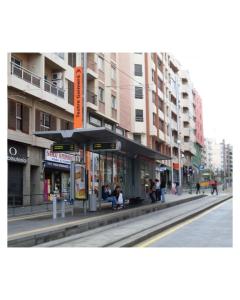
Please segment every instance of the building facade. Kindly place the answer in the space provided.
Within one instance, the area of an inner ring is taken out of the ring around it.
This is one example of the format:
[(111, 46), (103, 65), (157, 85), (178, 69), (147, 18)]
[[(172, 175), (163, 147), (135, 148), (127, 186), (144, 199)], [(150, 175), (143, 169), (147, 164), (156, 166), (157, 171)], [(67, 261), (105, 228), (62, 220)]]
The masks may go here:
[[(183, 166), (191, 167), (191, 160), (196, 151), (192, 144), (201, 139), (196, 137), (196, 117), (193, 87), (189, 74), (181, 69), (180, 63), (170, 53), (87, 53), (87, 127), (104, 127), (121, 135), (132, 139), (157, 151), (166, 156), (171, 156), (172, 160), (154, 161), (150, 162), (143, 156), (139, 168), (141, 175), (141, 186), (143, 190), (149, 178), (164, 178), (168, 181), (178, 181), (179, 167), (183, 170)], [(70, 165), (74, 158), (71, 154), (61, 153), (56, 154), (51, 151), (51, 141), (33, 135), (34, 131), (65, 130), (73, 128), (73, 95), (74, 67), (83, 65), (83, 53), (9, 53), (8, 59), (8, 186), (9, 204), (25, 205), (48, 200), (50, 192), (57, 188), (63, 194), (68, 194), (69, 187)], [(126, 191), (130, 188), (125, 179), (126, 171), (131, 172), (130, 168), (123, 156), (108, 152), (97, 154), (87, 151), (87, 163), (89, 170), (89, 186), (94, 175), (95, 183), (121, 184)], [(95, 172), (91, 173), (93, 163)]]

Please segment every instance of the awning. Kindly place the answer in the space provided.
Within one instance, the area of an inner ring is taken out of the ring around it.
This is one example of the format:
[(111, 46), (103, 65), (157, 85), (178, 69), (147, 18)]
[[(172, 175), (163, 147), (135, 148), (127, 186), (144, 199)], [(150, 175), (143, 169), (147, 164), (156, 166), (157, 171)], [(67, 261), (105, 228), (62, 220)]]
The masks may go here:
[(88, 145), (92, 145), (94, 143), (99, 143), (121, 141), (121, 150), (117, 151), (129, 157), (143, 157), (155, 160), (170, 160), (171, 157), (163, 155), (160, 153), (136, 142), (136, 141), (130, 139), (123, 136), (104, 127), (99, 127), (97, 128), (85, 128), (69, 130), (55, 131), (42, 131), (34, 132), (33, 134), (39, 137), (45, 138), (53, 141), (59, 143), (66, 143), (75, 144), (81, 146), (84, 144)]

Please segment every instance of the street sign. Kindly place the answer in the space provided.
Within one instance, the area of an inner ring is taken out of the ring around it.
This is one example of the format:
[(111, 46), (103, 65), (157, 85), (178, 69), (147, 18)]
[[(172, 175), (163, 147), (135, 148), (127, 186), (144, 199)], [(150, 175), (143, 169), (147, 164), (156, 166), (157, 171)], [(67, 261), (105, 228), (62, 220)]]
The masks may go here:
[(199, 170), (204, 170), (204, 165), (199, 165)]
[(76, 150), (75, 144), (53, 144), (52, 147), (52, 151), (55, 152), (75, 152)]
[(111, 143), (94, 143), (92, 146), (92, 150), (95, 151), (113, 151), (120, 150), (121, 148), (121, 143), (119, 142), (115, 142)]

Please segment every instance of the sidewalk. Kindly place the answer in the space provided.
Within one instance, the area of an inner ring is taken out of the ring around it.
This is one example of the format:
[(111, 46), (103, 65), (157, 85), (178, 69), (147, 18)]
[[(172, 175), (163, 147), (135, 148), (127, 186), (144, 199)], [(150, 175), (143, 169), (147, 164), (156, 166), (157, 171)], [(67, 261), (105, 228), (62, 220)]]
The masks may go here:
[(33, 216), (26, 216), (15, 218), (10, 218), (8, 221), (8, 241), (9, 246), (32, 246), (56, 239), (68, 236), (112, 223), (142, 215), (151, 212), (190, 201), (197, 200), (205, 195), (187, 194), (183, 194), (180, 196), (166, 194), (166, 203), (162, 204), (160, 202), (152, 204), (147, 201), (144, 204), (113, 212), (109, 206), (97, 212), (88, 212), (84, 216), (82, 209), (74, 209), (74, 216), (68, 215), (64, 219), (59, 217), (59, 218), (53, 221), (51, 214), (45, 215), (38, 214)]

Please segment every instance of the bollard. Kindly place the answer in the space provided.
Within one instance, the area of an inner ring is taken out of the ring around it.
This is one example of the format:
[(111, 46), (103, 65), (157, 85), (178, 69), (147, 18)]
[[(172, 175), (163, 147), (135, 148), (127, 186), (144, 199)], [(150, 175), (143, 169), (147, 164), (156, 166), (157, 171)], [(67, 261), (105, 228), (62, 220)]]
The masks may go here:
[(55, 193), (53, 196), (53, 219), (55, 220), (57, 217), (57, 196)]
[(64, 198), (61, 202), (61, 217), (64, 218), (65, 218), (65, 202)]

